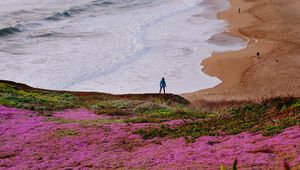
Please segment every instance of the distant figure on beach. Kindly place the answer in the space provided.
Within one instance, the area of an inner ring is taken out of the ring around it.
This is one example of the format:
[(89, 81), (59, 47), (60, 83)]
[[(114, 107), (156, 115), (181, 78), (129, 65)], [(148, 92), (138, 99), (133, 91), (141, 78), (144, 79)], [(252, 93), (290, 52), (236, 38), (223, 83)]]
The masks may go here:
[(161, 93), (162, 89), (163, 89), (165, 95), (165, 87), (167, 87), (165, 80), (165, 78), (163, 77), (160, 82), (160, 89), (159, 93)]
[(260, 58), (260, 54), (261, 53), (257, 52), (257, 57)]
[(239, 14), (241, 11), (240, 7), (238, 10)]

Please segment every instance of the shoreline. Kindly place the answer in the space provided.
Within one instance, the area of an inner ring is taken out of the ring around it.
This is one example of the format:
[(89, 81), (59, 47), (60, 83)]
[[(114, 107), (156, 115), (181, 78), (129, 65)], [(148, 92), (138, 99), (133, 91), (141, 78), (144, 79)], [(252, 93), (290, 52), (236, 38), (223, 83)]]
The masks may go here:
[[(228, 8), (228, 2), (223, 0), (208, 0), (202, 1), (194, 0), (183, 3), (179, 0), (172, 2), (160, 2), (153, 6), (146, 5), (137, 11), (129, 8), (122, 12), (127, 12), (125, 23), (121, 24), (114, 19), (105, 20), (103, 28), (95, 30), (89, 34), (100, 35), (94, 39), (87, 34), (76, 33), (72, 28), (63, 33), (72, 34), (72, 37), (64, 36), (58, 37), (59, 41), (59, 47), (55, 53), (61, 54), (55, 56), (52, 49), (53, 45), (51, 40), (53, 35), (56, 38), (55, 34), (44, 37), (39, 37), (44, 34), (44, 30), (34, 33), (30, 31), (25, 31), (21, 34), (11, 35), (15, 37), (21, 36), (32, 38), (36, 44), (33, 46), (29, 45), (20, 49), (16, 46), (10, 50), (19, 52), (15, 54), (3, 54), (3, 68), (1, 74), (1, 79), (25, 83), (35, 87), (57, 90), (88, 91), (97, 91), (117, 94), (158, 92), (159, 88), (158, 84), (161, 77), (167, 77), (167, 82), (171, 82), (167, 92), (179, 94), (182, 93), (193, 92), (199, 89), (198, 84), (202, 84), (201, 89), (208, 88), (216, 85), (221, 82), (215, 78), (209, 77), (198, 69), (199, 59), (203, 59), (214, 50), (219, 47), (204, 42), (213, 35), (224, 31), (226, 26), (225, 21), (220, 22), (216, 17), (217, 13)], [(82, 23), (69, 17), (65, 17), (61, 19), (72, 21), (69, 26), (73, 27), (78, 26), (81, 31)], [(77, 42), (77, 36), (85, 37), (86, 47), (78, 49), (81, 43), (65, 43), (68, 41)], [(46, 53), (40, 54), (40, 48), (44, 46), (50, 46)], [(14, 55), (22, 57), (23, 62), (19, 63), (14, 61)], [(156, 11), (154, 15), (142, 12), (148, 8)], [(115, 41), (115, 34), (119, 35), (119, 32), (113, 31), (120, 29), (121, 40)], [(99, 19), (109, 17), (122, 16), (120, 15), (108, 15), (99, 15)], [(32, 48), (26, 55), (21, 52), (28, 48)], [(132, 17), (136, 12), (143, 14), (138, 17)], [(87, 29), (95, 27), (87, 22)], [(190, 79), (194, 80), (193, 84), (186, 84)], [(106, 25), (111, 25), (113, 28), (106, 30)], [(107, 36), (102, 36), (102, 31), (107, 32)], [(35, 42), (36, 38), (46, 40)], [(131, 27), (122, 28), (122, 25), (128, 25)], [(22, 45), (24, 41), (19, 41), (16, 43)], [(66, 60), (62, 65), (59, 60)], [(115, 48), (115, 44), (118, 50), (110, 50)], [(63, 50), (66, 46), (70, 50)], [(229, 44), (230, 49), (235, 47)], [(96, 47), (102, 46), (101, 50)], [(182, 30), (186, 30), (183, 35)], [(6, 45), (3, 49), (6, 51)], [(36, 15), (40, 15), (37, 11)], [(58, 33), (60, 28), (57, 28)]]
[[(192, 93), (183, 94), (181, 95), (193, 102), (203, 100), (212, 101), (245, 100), (259, 101), (267, 98), (281, 96), (300, 96), (299, 86), (300, 80), (297, 76), (300, 72), (300, 58), (295, 61), (289, 61), (290, 57), (299, 56), (299, 52), (300, 44), (294, 36), (300, 37), (297, 28), (300, 27), (300, 22), (295, 26), (290, 24), (288, 28), (284, 23), (290, 21), (289, 19), (294, 19), (290, 16), (300, 17), (300, 12), (293, 11), (294, 13), (287, 12), (291, 8), (288, 4), (293, 3), (293, 5), (300, 7), (300, 3), (293, 0), (287, 0), (290, 2), (286, 4), (276, 0), (270, 2), (266, 0), (255, 0), (251, 2), (247, 2), (243, 0), (229, 0), (231, 8), (218, 14), (218, 18), (222, 20), (227, 20), (229, 24), (229, 31), (222, 33), (232, 36), (237, 36), (248, 41), (246, 48), (240, 50), (227, 52), (215, 53), (210, 57), (203, 60), (201, 64), (203, 67), (202, 71), (206, 74), (220, 79), (222, 83), (212, 88), (202, 90)], [(290, 30), (289, 34), (284, 33), (285, 30)], [(260, 53), (260, 57), (255, 56), (258, 51)], [(242, 10), (238, 14), (238, 8)], [(278, 33), (283, 35), (278, 36)]]

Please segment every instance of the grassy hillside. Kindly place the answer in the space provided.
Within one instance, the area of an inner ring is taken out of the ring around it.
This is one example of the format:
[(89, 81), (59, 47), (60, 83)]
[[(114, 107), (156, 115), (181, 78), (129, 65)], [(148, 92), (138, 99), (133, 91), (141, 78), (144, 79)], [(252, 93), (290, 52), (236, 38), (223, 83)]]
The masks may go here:
[(41, 89), (33, 88), (23, 84), (0, 80), (0, 104), (7, 106), (26, 109), (39, 112), (48, 111), (56, 111), (66, 109), (76, 108), (83, 107), (97, 111), (99, 114), (103, 113), (118, 112), (124, 112), (124, 114), (128, 114), (136, 107), (146, 103), (149, 104), (161, 104), (167, 106), (185, 106), (189, 104), (189, 102), (183, 98), (179, 96), (171, 94), (162, 95), (154, 94), (137, 94), (115, 95), (107, 94), (103, 93), (89, 92), (80, 92), (60, 91), (56, 91)]
[[(192, 105), (186, 100), (179, 96), (171, 94), (160, 95), (158, 94), (142, 94), (114, 95), (101, 93), (55, 91), (37, 89), (21, 84), (5, 81), (0, 81), (0, 104), (6, 106), (20, 108), (40, 112), (40, 115), (51, 117), (51, 112), (56, 111), (60, 111), (66, 109), (85, 108), (94, 112), (99, 115), (105, 115), (114, 116), (114, 119), (119, 119), (119, 122), (132, 123), (152, 123), (147, 127), (133, 132), (141, 135), (146, 139), (157, 137), (173, 137), (171, 138), (185, 137), (187, 141), (192, 141), (198, 137), (206, 135), (212, 136), (228, 134), (236, 134), (247, 131), (254, 132), (260, 132), (265, 135), (273, 135), (281, 132), (288, 127), (298, 125), (300, 121), (300, 99), (296, 98), (280, 98), (272, 99), (259, 103), (243, 102), (247, 104), (237, 103), (222, 109), (215, 109), (213, 104), (206, 104), (214, 111), (204, 111), (199, 108)], [(169, 125), (158, 123), (171, 121), (172, 120), (178, 120), (182, 121), (179, 126), (173, 127)]]
[[(241, 169), (260, 169), (272, 167), (282, 167), (281, 162), (287, 162), (296, 169), (299, 164), (299, 129), (300, 117), (300, 98), (280, 98), (270, 99), (260, 103), (252, 103), (248, 101), (240, 102), (227, 102), (211, 103), (207, 102), (197, 103), (190, 103), (180, 96), (171, 94), (140, 94), (114, 95), (102, 93), (56, 91), (33, 88), (25, 85), (7, 81), (0, 81), (0, 168), (30, 169), (32, 166), (38, 169), (59, 169), (67, 167), (79, 168), (110, 169), (116, 168), (127, 169), (146, 169), (150, 167), (154, 169), (162, 169), (182, 166), (193, 169), (216, 169), (220, 167), (230, 167), (236, 158), (238, 162), (237, 166)], [(86, 154), (82, 157), (78, 158), (82, 153)]]

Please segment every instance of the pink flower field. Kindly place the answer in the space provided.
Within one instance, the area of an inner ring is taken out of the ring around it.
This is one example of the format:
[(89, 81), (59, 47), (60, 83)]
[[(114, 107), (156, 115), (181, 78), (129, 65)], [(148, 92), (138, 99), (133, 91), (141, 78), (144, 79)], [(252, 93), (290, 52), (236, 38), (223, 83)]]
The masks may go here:
[[(157, 138), (146, 140), (132, 132), (148, 125), (145, 123), (138, 123), (134, 124), (118, 122), (107, 116), (99, 116), (90, 111), (84, 109), (68, 110), (54, 113), (51, 119), (34, 112), (0, 106), (0, 169), (111, 169), (218, 169), (222, 164), (227, 167), (231, 167), (234, 159), (237, 159), (239, 169), (283, 169), (283, 163), (286, 162), (292, 167), (296, 169), (300, 161), (300, 126), (294, 126), (287, 129), (282, 133), (269, 137), (265, 137), (260, 134), (246, 133), (241, 133), (237, 135), (218, 136), (214, 137), (206, 136), (200, 137), (193, 143), (186, 143), (183, 138), (174, 139), (166, 138)], [(170, 124), (176, 124), (181, 122), (174, 122)]]

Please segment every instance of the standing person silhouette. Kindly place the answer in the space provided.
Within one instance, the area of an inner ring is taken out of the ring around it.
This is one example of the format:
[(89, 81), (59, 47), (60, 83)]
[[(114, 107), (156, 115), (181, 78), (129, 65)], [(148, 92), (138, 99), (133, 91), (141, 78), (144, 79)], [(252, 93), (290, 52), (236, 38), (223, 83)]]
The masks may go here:
[(165, 80), (165, 78), (163, 77), (160, 82), (160, 89), (159, 93), (161, 93), (162, 88), (163, 90), (165, 95), (165, 89), (167, 86)]

